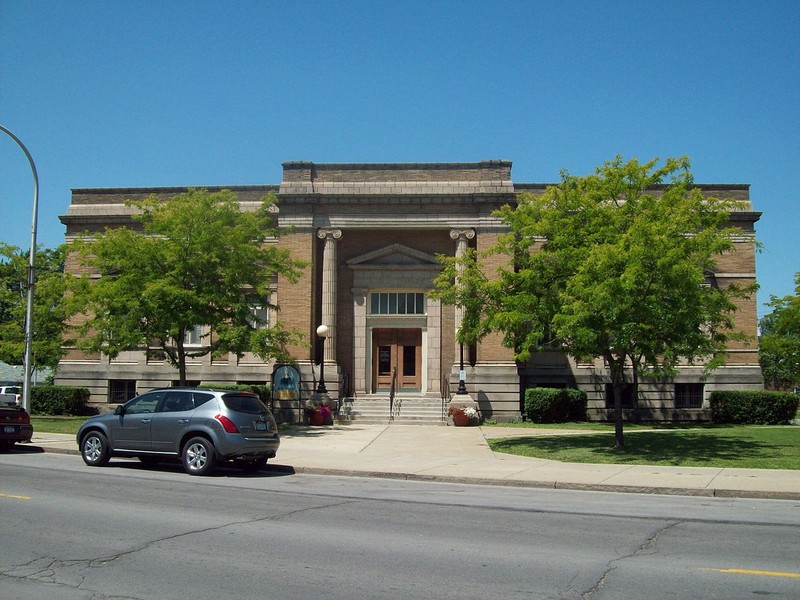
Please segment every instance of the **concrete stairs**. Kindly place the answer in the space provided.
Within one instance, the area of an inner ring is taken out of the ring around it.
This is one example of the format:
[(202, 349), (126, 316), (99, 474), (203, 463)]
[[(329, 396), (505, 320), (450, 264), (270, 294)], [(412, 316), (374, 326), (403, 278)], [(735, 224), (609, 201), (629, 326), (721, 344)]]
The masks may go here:
[(419, 396), (401, 395), (395, 396), (392, 413), (390, 416), (390, 404), (388, 395), (366, 395), (353, 398), (345, 398), (339, 410), (338, 421), (342, 423), (388, 423), (410, 425), (445, 425), (441, 399)]

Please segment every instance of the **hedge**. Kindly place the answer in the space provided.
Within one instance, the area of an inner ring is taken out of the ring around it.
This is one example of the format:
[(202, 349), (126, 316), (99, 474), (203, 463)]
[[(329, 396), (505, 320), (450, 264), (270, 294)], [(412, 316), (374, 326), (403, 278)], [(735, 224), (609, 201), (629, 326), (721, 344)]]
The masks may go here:
[(786, 424), (795, 418), (800, 400), (800, 395), (788, 392), (764, 391), (717, 391), (710, 394), (711, 417), (713, 422), (731, 424)]
[(257, 394), (262, 401), (268, 406), (270, 406), (271, 398), (271, 388), (269, 385), (245, 384), (209, 384), (203, 383), (200, 387), (206, 387), (219, 390), (244, 391), (248, 391)]
[(527, 420), (538, 423), (551, 423), (577, 421), (587, 421), (587, 396), (585, 392), (572, 388), (528, 388), (525, 392), (524, 407)]
[(31, 388), (30, 407), (32, 413), (42, 415), (57, 415), (84, 416), (95, 412), (86, 406), (90, 398), (89, 388), (65, 386), (35, 386)]

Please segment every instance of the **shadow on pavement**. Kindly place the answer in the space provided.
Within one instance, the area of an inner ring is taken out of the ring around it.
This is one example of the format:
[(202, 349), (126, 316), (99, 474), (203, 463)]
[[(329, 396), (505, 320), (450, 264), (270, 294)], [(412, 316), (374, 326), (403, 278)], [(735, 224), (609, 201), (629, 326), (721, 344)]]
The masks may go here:
[(0, 454), (10, 454), (14, 453), (19, 454), (36, 454), (45, 452), (44, 448), (35, 445), (27, 444), (20, 444), (18, 443), (6, 448), (0, 448)]

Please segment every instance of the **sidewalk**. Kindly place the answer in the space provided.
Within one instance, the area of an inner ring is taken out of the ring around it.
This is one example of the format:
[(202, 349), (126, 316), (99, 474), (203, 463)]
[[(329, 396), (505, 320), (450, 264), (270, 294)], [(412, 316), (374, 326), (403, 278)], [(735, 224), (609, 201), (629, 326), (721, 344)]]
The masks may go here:
[[(800, 471), (779, 470), (564, 463), (550, 460), (523, 457), (493, 452), (487, 444), (487, 438), (547, 434), (546, 430), (480, 427), (434, 427), (399, 425), (352, 424), (323, 427), (300, 427), (288, 430), (282, 434), (278, 456), (269, 463), (268, 469), (292, 470), (297, 473), (337, 475), (530, 487), (702, 496), (800, 499)], [(34, 433), (31, 445), (47, 452), (79, 454), (74, 436), (62, 434)]]

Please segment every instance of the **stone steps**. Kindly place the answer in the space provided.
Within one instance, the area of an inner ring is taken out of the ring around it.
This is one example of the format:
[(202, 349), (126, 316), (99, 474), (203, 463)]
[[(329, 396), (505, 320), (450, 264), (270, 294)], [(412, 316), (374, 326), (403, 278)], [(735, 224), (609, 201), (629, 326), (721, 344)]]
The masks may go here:
[(409, 396), (398, 396), (394, 399), (393, 408), (393, 414), (390, 415), (390, 405), (388, 396), (369, 395), (361, 397), (344, 399), (339, 410), (338, 421), (346, 423), (388, 423), (412, 425), (444, 425), (445, 421), (443, 417), (441, 399)]

